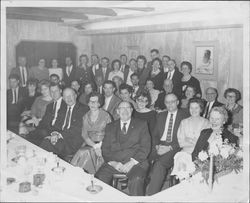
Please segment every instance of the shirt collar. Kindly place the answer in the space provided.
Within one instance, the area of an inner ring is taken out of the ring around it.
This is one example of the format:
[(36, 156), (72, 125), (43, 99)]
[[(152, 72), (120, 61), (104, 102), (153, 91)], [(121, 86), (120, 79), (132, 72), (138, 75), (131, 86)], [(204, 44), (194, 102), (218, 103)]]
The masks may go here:
[(131, 120), (131, 117), (128, 121), (124, 121), (120, 120), (121, 127), (123, 127), (123, 124), (126, 123), (126, 127), (127, 129), (130, 124)]

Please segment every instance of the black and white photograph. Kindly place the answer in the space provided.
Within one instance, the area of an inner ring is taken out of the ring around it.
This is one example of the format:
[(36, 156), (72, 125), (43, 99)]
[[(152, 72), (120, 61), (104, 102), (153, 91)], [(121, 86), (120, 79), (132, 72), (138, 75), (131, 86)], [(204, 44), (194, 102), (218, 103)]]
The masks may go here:
[(0, 123), (0, 202), (216, 202), (245, 203), (249, 202), (249, 107), (250, 5), (249, 1), (86, 1), (53, 0), (41, 1), (3, 0), (1, 4), (1, 49), (0, 92), (1, 96)]

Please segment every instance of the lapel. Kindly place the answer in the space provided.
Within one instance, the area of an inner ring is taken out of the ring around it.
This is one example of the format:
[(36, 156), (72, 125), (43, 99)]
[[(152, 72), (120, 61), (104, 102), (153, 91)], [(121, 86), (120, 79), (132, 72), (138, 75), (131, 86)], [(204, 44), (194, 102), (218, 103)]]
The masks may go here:
[(110, 101), (109, 105), (107, 109), (107, 111), (109, 111), (113, 108), (115, 101), (115, 95), (113, 95)]
[(173, 136), (175, 132), (177, 132), (179, 125), (176, 125), (179, 123), (180, 119), (180, 112), (178, 108), (177, 112), (176, 117), (174, 124), (173, 132)]
[(130, 135), (134, 128), (135, 124), (135, 120), (131, 117), (130, 125), (129, 126), (127, 130), (127, 135)]

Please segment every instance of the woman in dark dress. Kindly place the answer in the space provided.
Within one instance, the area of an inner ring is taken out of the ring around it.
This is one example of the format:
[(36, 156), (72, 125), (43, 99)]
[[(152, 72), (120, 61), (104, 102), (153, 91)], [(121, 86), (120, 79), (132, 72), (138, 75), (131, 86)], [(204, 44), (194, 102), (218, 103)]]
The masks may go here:
[(229, 143), (233, 143), (237, 145), (238, 145), (238, 137), (237, 137), (224, 127), (224, 125), (228, 119), (228, 115), (227, 110), (223, 107), (213, 107), (210, 113), (209, 119), (211, 127), (206, 129), (202, 130), (199, 137), (197, 141), (194, 149), (192, 153), (192, 160), (194, 160), (198, 157), (199, 153), (203, 150), (207, 150), (209, 147), (210, 143), (217, 142), (221, 142), (226, 140), (227, 139)]
[(156, 117), (157, 112), (148, 108), (151, 104), (151, 98), (148, 92), (146, 91), (142, 91), (138, 96), (136, 99), (136, 102), (138, 107), (133, 112), (133, 117), (143, 120), (147, 121), (150, 133), (151, 135), (152, 133), (155, 125)]
[(185, 95), (185, 91), (187, 87), (187, 86), (191, 86), (195, 87), (196, 91), (196, 95), (194, 96), (201, 98), (202, 94), (199, 80), (191, 75), (192, 69), (192, 65), (191, 63), (187, 61), (183, 61), (181, 64), (181, 71), (183, 74), (183, 76), (181, 80), (182, 94), (183, 98)]

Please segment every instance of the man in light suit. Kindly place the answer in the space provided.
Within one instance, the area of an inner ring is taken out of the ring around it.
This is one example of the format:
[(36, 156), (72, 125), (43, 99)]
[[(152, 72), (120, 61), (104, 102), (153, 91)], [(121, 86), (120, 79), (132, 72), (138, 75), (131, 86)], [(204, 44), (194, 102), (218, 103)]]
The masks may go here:
[(119, 117), (116, 110), (118, 106), (118, 105), (121, 101), (121, 99), (117, 96), (114, 94), (115, 90), (115, 83), (112, 81), (108, 80), (104, 82), (103, 88), (104, 92), (105, 100), (104, 104), (102, 108), (108, 112), (112, 117), (115, 120), (117, 120)]
[(101, 66), (99, 62), (99, 58), (97, 54), (93, 54), (91, 57), (91, 70), (92, 70), (94, 77), (96, 73), (96, 72)]
[(129, 102), (124, 101), (120, 103), (117, 111), (120, 117), (120, 119), (113, 122), (107, 125), (105, 131), (105, 136), (101, 148), (103, 157), (105, 162), (97, 172), (96, 177), (106, 183), (111, 184), (112, 179), (112, 175), (118, 173), (126, 174), (128, 178), (128, 187), (130, 195), (136, 195), (140, 196), (144, 195), (144, 180), (147, 172), (148, 164), (147, 157), (150, 151), (151, 145), (150, 137), (148, 129), (146, 122), (138, 119), (132, 118), (131, 117), (133, 109)]
[(109, 59), (107, 57), (103, 57), (101, 60), (101, 67), (98, 67), (100, 68), (96, 70), (95, 74), (95, 78), (98, 78), (96, 77), (101, 76), (103, 80), (103, 82), (107, 80), (108, 80), (109, 74), (111, 71), (111, 69), (109, 67)]
[(26, 61), (26, 57), (22, 56), (19, 56), (18, 59), (18, 66), (13, 68), (12, 69), (10, 74), (16, 74), (18, 75), (20, 79), (20, 84), (18, 84), (22, 87), (26, 87), (27, 85), (27, 81), (29, 77), (29, 68), (27, 66)]
[(48, 137), (44, 138), (43, 142), (41, 143), (40, 147), (50, 152), (56, 153), (59, 157), (64, 158), (68, 156), (68, 155), (72, 155), (76, 153), (83, 143), (83, 139), (81, 135), (82, 129), (82, 119), (89, 109), (87, 106), (76, 102), (77, 95), (75, 91), (71, 88), (65, 88), (63, 92), (63, 99), (65, 102), (67, 104), (62, 107), (64, 108), (60, 108), (56, 121), (54, 125), (51, 129)]
[(146, 195), (152, 195), (160, 191), (164, 182), (165, 177), (168, 169), (172, 167), (174, 163), (174, 156), (180, 149), (177, 137), (177, 131), (181, 121), (188, 117), (187, 113), (177, 108), (179, 101), (176, 95), (172, 93), (165, 95), (165, 104), (167, 108), (167, 111), (159, 113), (157, 117), (155, 129), (154, 128), (152, 139), (153, 144), (152, 145), (152, 151), (149, 159), (154, 161), (152, 169), (150, 172), (150, 181), (148, 185)]
[(66, 87), (70, 87), (71, 86), (71, 82), (76, 79), (76, 73), (75, 75), (76, 69), (73, 65), (72, 63), (72, 59), (70, 57), (66, 57), (65, 60), (66, 66), (67, 67), (63, 68), (63, 81)]

